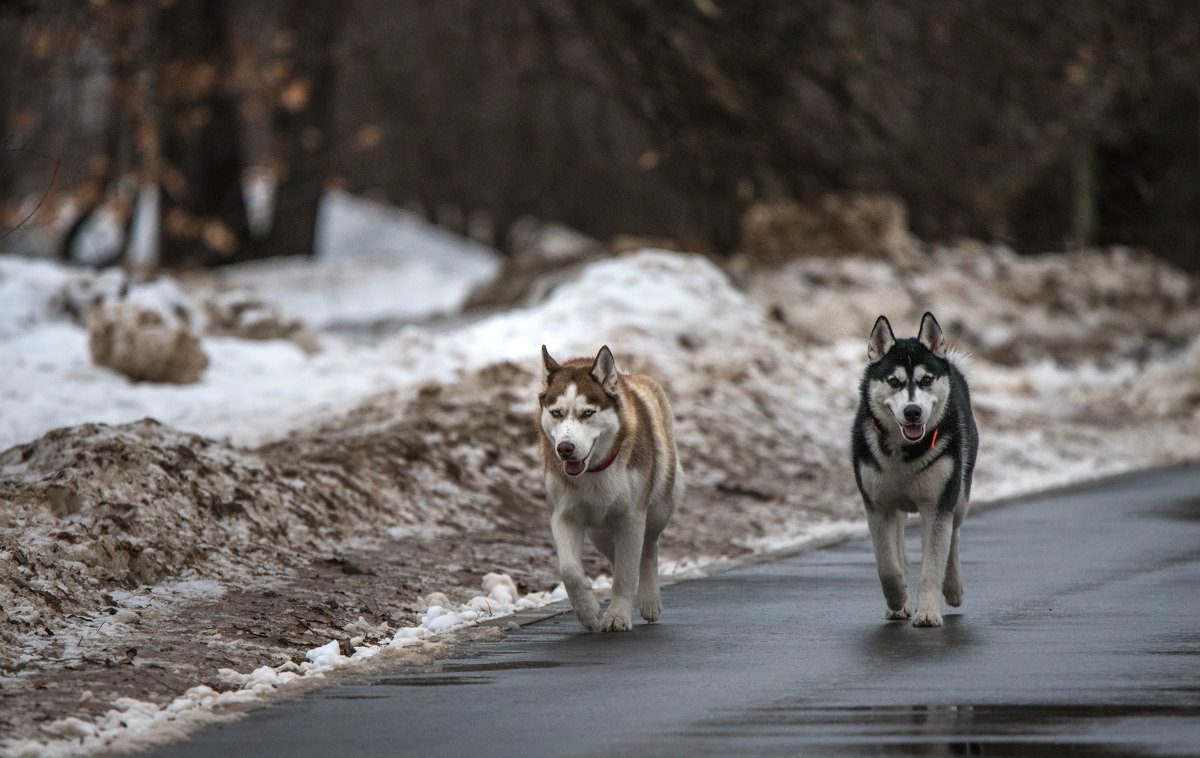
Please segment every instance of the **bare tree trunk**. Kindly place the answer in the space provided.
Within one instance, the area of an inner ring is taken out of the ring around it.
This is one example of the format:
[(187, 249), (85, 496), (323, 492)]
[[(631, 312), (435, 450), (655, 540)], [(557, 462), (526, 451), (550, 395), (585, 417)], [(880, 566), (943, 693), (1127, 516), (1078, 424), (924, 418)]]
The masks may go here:
[[(131, 164), (137, 67), (140, 53), (134, 39), (138, 17), (134, 3), (129, 0), (113, 0), (101, 11), (96, 11), (96, 21), (101, 30), (100, 37), (112, 56), (113, 66), (109, 91), (109, 109), (102, 153), (89, 162), (89, 175), (77, 192), (83, 208), (59, 243), (59, 258), (69, 261), (78, 238), (86, 224), (103, 206), (118, 179), (131, 170)], [(136, 197), (130, 197), (122, 208), (125, 242), (105, 260), (94, 262), (99, 266), (114, 265), (122, 260), (128, 244), (128, 233)]]
[(1095, 238), (1096, 218), (1096, 171), (1095, 148), (1091, 141), (1082, 138), (1071, 148), (1070, 159), (1072, 174), (1072, 239), (1069, 246), (1081, 249), (1086, 248), (1093, 244)]
[(208, 266), (237, 260), (244, 251), (248, 230), (241, 180), (243, 163), (239, 148), (236, 102), (224, 87), (229, 78), (230, 56), (226, 26), (228, 14), (226, 0), (178, 0), (161, 8), (157, 25), (160, 50), (158, 92), (162, 166), (159, 178), (162, 186), (160, 264), (166, 267), (195, 265)]
[(285, 10), (284, 26), (292, 37), (292, 46), (286, 57), (291, 72), (274, 107), (272, 162), (278, 178), (274, 207), (274, 220), (269, 233), (254, 246), (253, 257), (313, 255), (319, 206), (331, 162), (332, 108), (336, 75), (333, 53), (347, 15), (346, 4), (337, 0), (319, 0), (315, 2), (291, 0)]
[[(9, 155), (10, 146), (8, 140), (10, 134), (9, 123), (9, 114), (12, 106), (14, 67), (10, 65), (0, 71), (0, 235), (8, 230), (6, 217), (10, 205), (14, 173)], [(7, 9), (0, 5), (0, 50), (7, 50), (14, 57), (19, 48), (21, 19), (16, 9)]]

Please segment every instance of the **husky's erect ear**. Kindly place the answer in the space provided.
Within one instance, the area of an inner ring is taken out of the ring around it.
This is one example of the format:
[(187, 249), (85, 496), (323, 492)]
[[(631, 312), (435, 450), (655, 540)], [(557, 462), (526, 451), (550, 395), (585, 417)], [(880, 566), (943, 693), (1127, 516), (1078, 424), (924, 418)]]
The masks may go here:
[(599, 351), (591, 369), (591, 375), (597, 382), (601, 384), (604, 390), (611, 395), (616, 395), (618, 388), (618, 374), (615, 360), (609, 348), (606, 344)]
[(895, 337), (889, 322), (885, 316), (880, 315), (875, 323), (869, 339), (868, 348), (868, 360), (873, 363), (883, 358), (895, 343)]
[(946, 345), (942, 329), (931, 312), (926, 312), (923, 317), (918, 336), (918, 341), (925, 346), (938, 358), (946, 358)]
[(548, 377), (550, 373), (560, 368), (560, 364), (551, 357), (545, 345), (541, 345), (542, 357), (545, 377)]

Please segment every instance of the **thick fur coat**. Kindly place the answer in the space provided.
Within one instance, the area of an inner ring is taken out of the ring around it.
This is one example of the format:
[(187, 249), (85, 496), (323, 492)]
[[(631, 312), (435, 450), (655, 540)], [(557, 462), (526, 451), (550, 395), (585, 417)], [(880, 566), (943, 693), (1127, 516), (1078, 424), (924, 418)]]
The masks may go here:
[(954, 608), (962, 604), (963, 590), (958, 550), (959, 527), (966, 516), (979, 441), (961, 357), (947, 349), (941, 328), (931, 313), (925, 313), (917, 338), (896, 339), (886, 318), (880, 315), (868, 341), (868, 363), (860, 385), (860, 404), (853, 424), (851, 444), (854, 475), (864, 502), (889, 619), (911, 618), (908, 602), (908, 563), (904, 541), (906, 514), (920, 513), (922, 525), (922, 562), (914, 626), (942, 626), (941, 597)]
[[(625, 631), (631, 628), (635, 595), (639, 614), (650, 623), (658, 620), (662, 611), (658, 567), (658, 539), (683, 494), (684, 482), (674, 439), (672, 414), (665, 393), (651, 377), (620, 373), (608, 346), (602, 347), (594, 360), (575, 359), (559, 364), (542, 346), (545, 386), (540, 394), (537, 419), (551, 527), (561, 575), (574, 610), (583, 627), (593, 631)], [(581, 564), (585, 536), (611, 561), (613, 574), (612, 600), (603, 615)]]

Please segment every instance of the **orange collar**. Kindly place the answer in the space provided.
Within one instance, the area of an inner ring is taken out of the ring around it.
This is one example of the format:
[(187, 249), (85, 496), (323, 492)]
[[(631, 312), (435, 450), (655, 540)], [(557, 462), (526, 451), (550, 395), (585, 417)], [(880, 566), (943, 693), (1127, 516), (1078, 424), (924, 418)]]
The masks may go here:
[(588, 469), (588, 473), (595, 473), (600, 472), (612, 465), (620, 451), (620, 444), (616, 444), (609, 458), (601, 464), (593, 468)]
[[(930, 447), (931, 451), (935, 446), (939, 428), (935, 428), (932, 437)], [(873, 427), (878, 434), (882, 435), (882, 433), (875, 421), (873, 417), (871, 418)], [(611, 463), (611, 459), (609, 462), (605, 464), (605, 467)]]

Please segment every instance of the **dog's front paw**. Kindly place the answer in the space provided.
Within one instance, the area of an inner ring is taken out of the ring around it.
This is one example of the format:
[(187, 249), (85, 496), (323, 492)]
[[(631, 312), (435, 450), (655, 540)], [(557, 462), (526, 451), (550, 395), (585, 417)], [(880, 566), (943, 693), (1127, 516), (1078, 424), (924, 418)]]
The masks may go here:
[(941, 627), (943, 623), (941, 612), (934, 610), (927, 610), (925, 611), (918, 611), (913, 622), (913, 627)]
[(602, 620), (601, 625), (602, 631), (609, 632), (618, 632), (629, 631), (632, 627), (632, 615), (630, 611), (626, 610), (619, 610), (615, 611), (610, 608), (605, 614)]
[(893, 620), (906, 620), (912, 617), (907, 608), (902, 608), (895, 610), (888, 608), (885, 612), (885, 619), (890, 621)]

